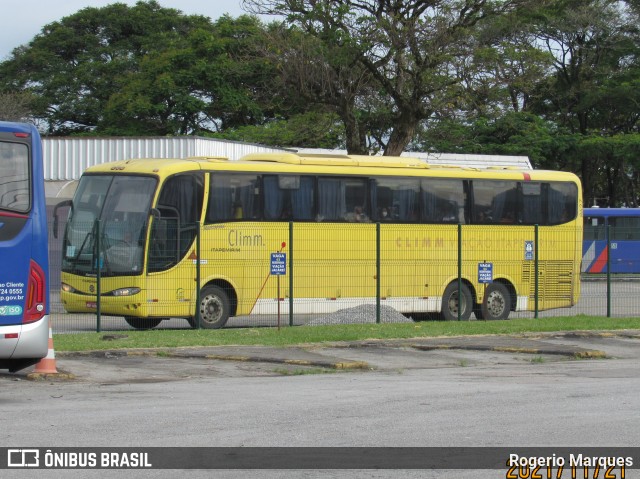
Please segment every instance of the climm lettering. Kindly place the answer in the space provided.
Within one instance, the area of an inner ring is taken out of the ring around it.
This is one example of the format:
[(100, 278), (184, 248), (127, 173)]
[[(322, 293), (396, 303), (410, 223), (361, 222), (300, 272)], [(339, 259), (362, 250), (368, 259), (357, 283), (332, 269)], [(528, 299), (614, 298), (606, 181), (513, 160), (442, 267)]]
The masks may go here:
[(228, 234), (228, 244), (230, 247), (245, 246), (264, 246), (263, 236), (259, 234), (246, 234), (240, 230), (231, 229)]
[[(442, 248), (455, 248), (457, 244), (457, 238), (452, 239), (424, 237), (396, 237), (395, 242), (396, 248), (401, 249), (419, 249)], [(513, 240), (502, 238), (498, 240), (490, 238), (480, 238), (476, 239), (462, 239), (462, 246), (464, 249), (477, 251), (486, 250), (497, 248), (513, 251), (520, 251), (524, 246), (523, 241), (519, 239)], [(553, 243), (546, 242), (547, 247)]]
[(445, 241), (443, 238), (439, 238), (433, 239), (428, 237), (420, 238), (407, 238), (398, 237), (396, 240), (396, 248), (403, 248), (407, 249), (412, 248), (441, 248), (445, 246)]

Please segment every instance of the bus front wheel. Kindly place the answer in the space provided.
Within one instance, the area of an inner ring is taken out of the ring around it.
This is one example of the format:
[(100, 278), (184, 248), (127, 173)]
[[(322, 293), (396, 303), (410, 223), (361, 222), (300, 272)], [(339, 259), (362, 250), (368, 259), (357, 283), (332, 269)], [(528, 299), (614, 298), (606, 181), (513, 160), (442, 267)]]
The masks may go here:
[[(460, 309), (460, 320), (469, 320), (473, 307), (473, 303), (472, 296), (468, 288), (465, 284), (461, 284), (458, 289), (458, 282), (452, 282), (446, 287), (442, 300), (442, 315), (445, 320), (449, 321), (458, 320), (458, 309)], [(459, 300), (459, 289), (460, 289), (461, 300)]]
[(500, 283), (494, 282), (489, 285), (486, 290), (483, 301), (480, 308), (482, 319), (489, 320), (504, 320), (508, 318), (510, 312), (511, 302), (511, 295), (506, 286)]
[(132, 327), (139, 330), (145, 330), (152, 329), (159, 325), (162, 322), (163, 318), (151, 318), (137, 317), (127, 316), (123, 319)]
[(199, 309), (201, 322), (201, 326), (206, 329), (218, 329), (223, 327), (226, 323), (230, 314), (230, 302), (227, 294), (221, 287), (209, 285), (202, 289), (200, 299), (200, 305)]

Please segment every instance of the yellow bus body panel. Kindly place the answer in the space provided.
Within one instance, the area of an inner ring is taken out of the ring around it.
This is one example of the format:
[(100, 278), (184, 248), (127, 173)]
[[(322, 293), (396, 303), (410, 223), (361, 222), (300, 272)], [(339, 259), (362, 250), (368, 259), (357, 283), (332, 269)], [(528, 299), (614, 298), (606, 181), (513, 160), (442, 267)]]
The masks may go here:
[[(102, 278), (101, 313), (109, 315), (149, 317), (192, 317), (196, 307), (196, 264), (200, 265), (201, 287), (215, 280), (228, 284), (237, 297), (235, 315), (272, 314), (280, 307), (282, 313), (287, 313), (292, 295), (296, 311), (311, 314), (328, 312), (352, 305), (375, 302), (377, 290), (377, 232), (375, 223), (343, 223), (297, 222), (293, 224), (294, 245), (290, 245), (290, 224), (286, 222), (231, 221), (223, 223), (202, 224), (199, 259), (194, 242), (179, 264), (165, 271), (128, 276)], [(571, 181), (578, 186), (577, 218), (560, 226), (540, 226), (538, 230), (538, 310), (575, 305), (579, 299), (582, 228), (582, 205), (579, 180), (571, 173), (529, 170), (485, 170), (433, 167), (411, 158), (394, 159), (340, 156), (286, 155), (252, 155), (245, 161), (227, 161), (222, 158), (195, 158), (183, 160), (129, 160), (90, 167), (87, 173), (143, 174), (157, 176), (161, 183), (172, 175), (186, 171), (271, 173), (379, 177), (457, 178), (474, 180), (479, 178), (524, 181)], [(458, 280), (458, 226), (454, 224), (381, 224), (380, 229), (380, 300), (402, 312), (439, 311), (444, 290), (450, 282)], [(480, 302), (487, 284), (478, 281), (479, 264), (492, 263), (493, 281), (503, 280), (514, 285), (519, 311), (533, 311), (535, 307), (535, 262), (526, 250), (528, 244), (536, 240), (534, 226), (462, 225), (462, 278), (470, 288), (476, 302)], [(95, 312), (96, 279), (62, 273), (62, 282), (71, 286), (76, 292), (61, 292), (61, 299), (68, 312)], [(270, 253), (287, 253), (286, 275), (270, 275)], [(141, 288), (135, 296), (111, 297), (108, 292), (126, 287)], [(293, 293), (290, 289), (291, 254), (293, 258)], [(205, 187), (205, 205), (209, 181)]]

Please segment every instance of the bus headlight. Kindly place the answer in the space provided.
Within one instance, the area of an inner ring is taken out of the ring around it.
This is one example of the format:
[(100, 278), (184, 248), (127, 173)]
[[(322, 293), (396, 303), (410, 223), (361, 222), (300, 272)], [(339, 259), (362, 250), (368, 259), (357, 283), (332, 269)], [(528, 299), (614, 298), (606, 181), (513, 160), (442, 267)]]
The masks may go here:
[(76, 292), (76, 290), (72, 287), (69, 285), (65, 283), (61, 283), (61, 289), (63, 292), (72, 293)]
[(126, 288), (123, 288), (111, 291), (111, 292), (107, 294), (119, 297), (126, 296), (131, 296), (136, 294), (140, 292), (140, 288), (134, 287), (130, 287)]

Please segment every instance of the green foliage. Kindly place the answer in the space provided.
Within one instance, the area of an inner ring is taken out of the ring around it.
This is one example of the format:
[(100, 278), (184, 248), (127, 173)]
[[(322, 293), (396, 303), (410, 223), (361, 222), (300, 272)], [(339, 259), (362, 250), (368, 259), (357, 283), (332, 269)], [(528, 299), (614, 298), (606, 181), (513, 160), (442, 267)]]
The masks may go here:
[(176, 10), (164, 8), (154, 1), (139, 2), (133, 7), (117, 3), (101, 8), (88, 8), (47, 26), (25, 47), (15, 50), (11, 58), (0, 65), (0, 72), (6, 80), (4, 90), (22, 90), (33, 92), (33, 113), (48, 124), (49, 134), (64, 134), (86, 132), (113, 135), (177, 135), (257, 123), (264, 120), (262, 100), (273, 96), (258, 87), (268, 86), (272, 73), (257, 53), (262, 44), (262, 27), (257, 18), (245, 16), (235, 20), (225, 16), (213, 24), (206, 17), (195, 15), (187, 16)]
[(116, 3), (103, 8), (86, 8), (73, 15), (48, 25), (27, 46), (13, 51), (12, 57), (1, 65), (0, 71), (13, 88), (31, 91), (35, 99), (32, 106), (35, 115), (48, 123), (50, 133), (63, 134), (96, 129), (103, 120), (106, 105), (110, 97), (122, 88), (124, 77), (138, 71), (140, 63), (148, 52), (166, 41), (167, 37), (179, 38), (183, 33), (206, 23), (206, 18), (197, 16), (187, 17), (172, 9), (164, 9), (154, 1), (136, 3), (134, 7)]
[(342, 137), (342, 130), (335, 114), (312, 111), (307, 113), (293, 116), (286, 120), (274, 120), (261, 125), (240, 127), (226, 130), (222, 133), (209, 135), (216, 138), (262, 144), (277, 147), (306, 147), (311, 144), (318, 148), (334, 149), (342, 147), (344, 141)]
[(554, 123), (547, 121), (536, 115), (525, 112), (510, 112), (492, 120), (481, 117), (470, 123), (447, 119), (431, 123), (413, 146), (416, 150), (495, 155), (515, 155), (528, 156), (536, 168), (571, 170), (571, 153), (575, 151), (575, 145), (578, 135), (572, 135), (567, 132), (559, 131)]

